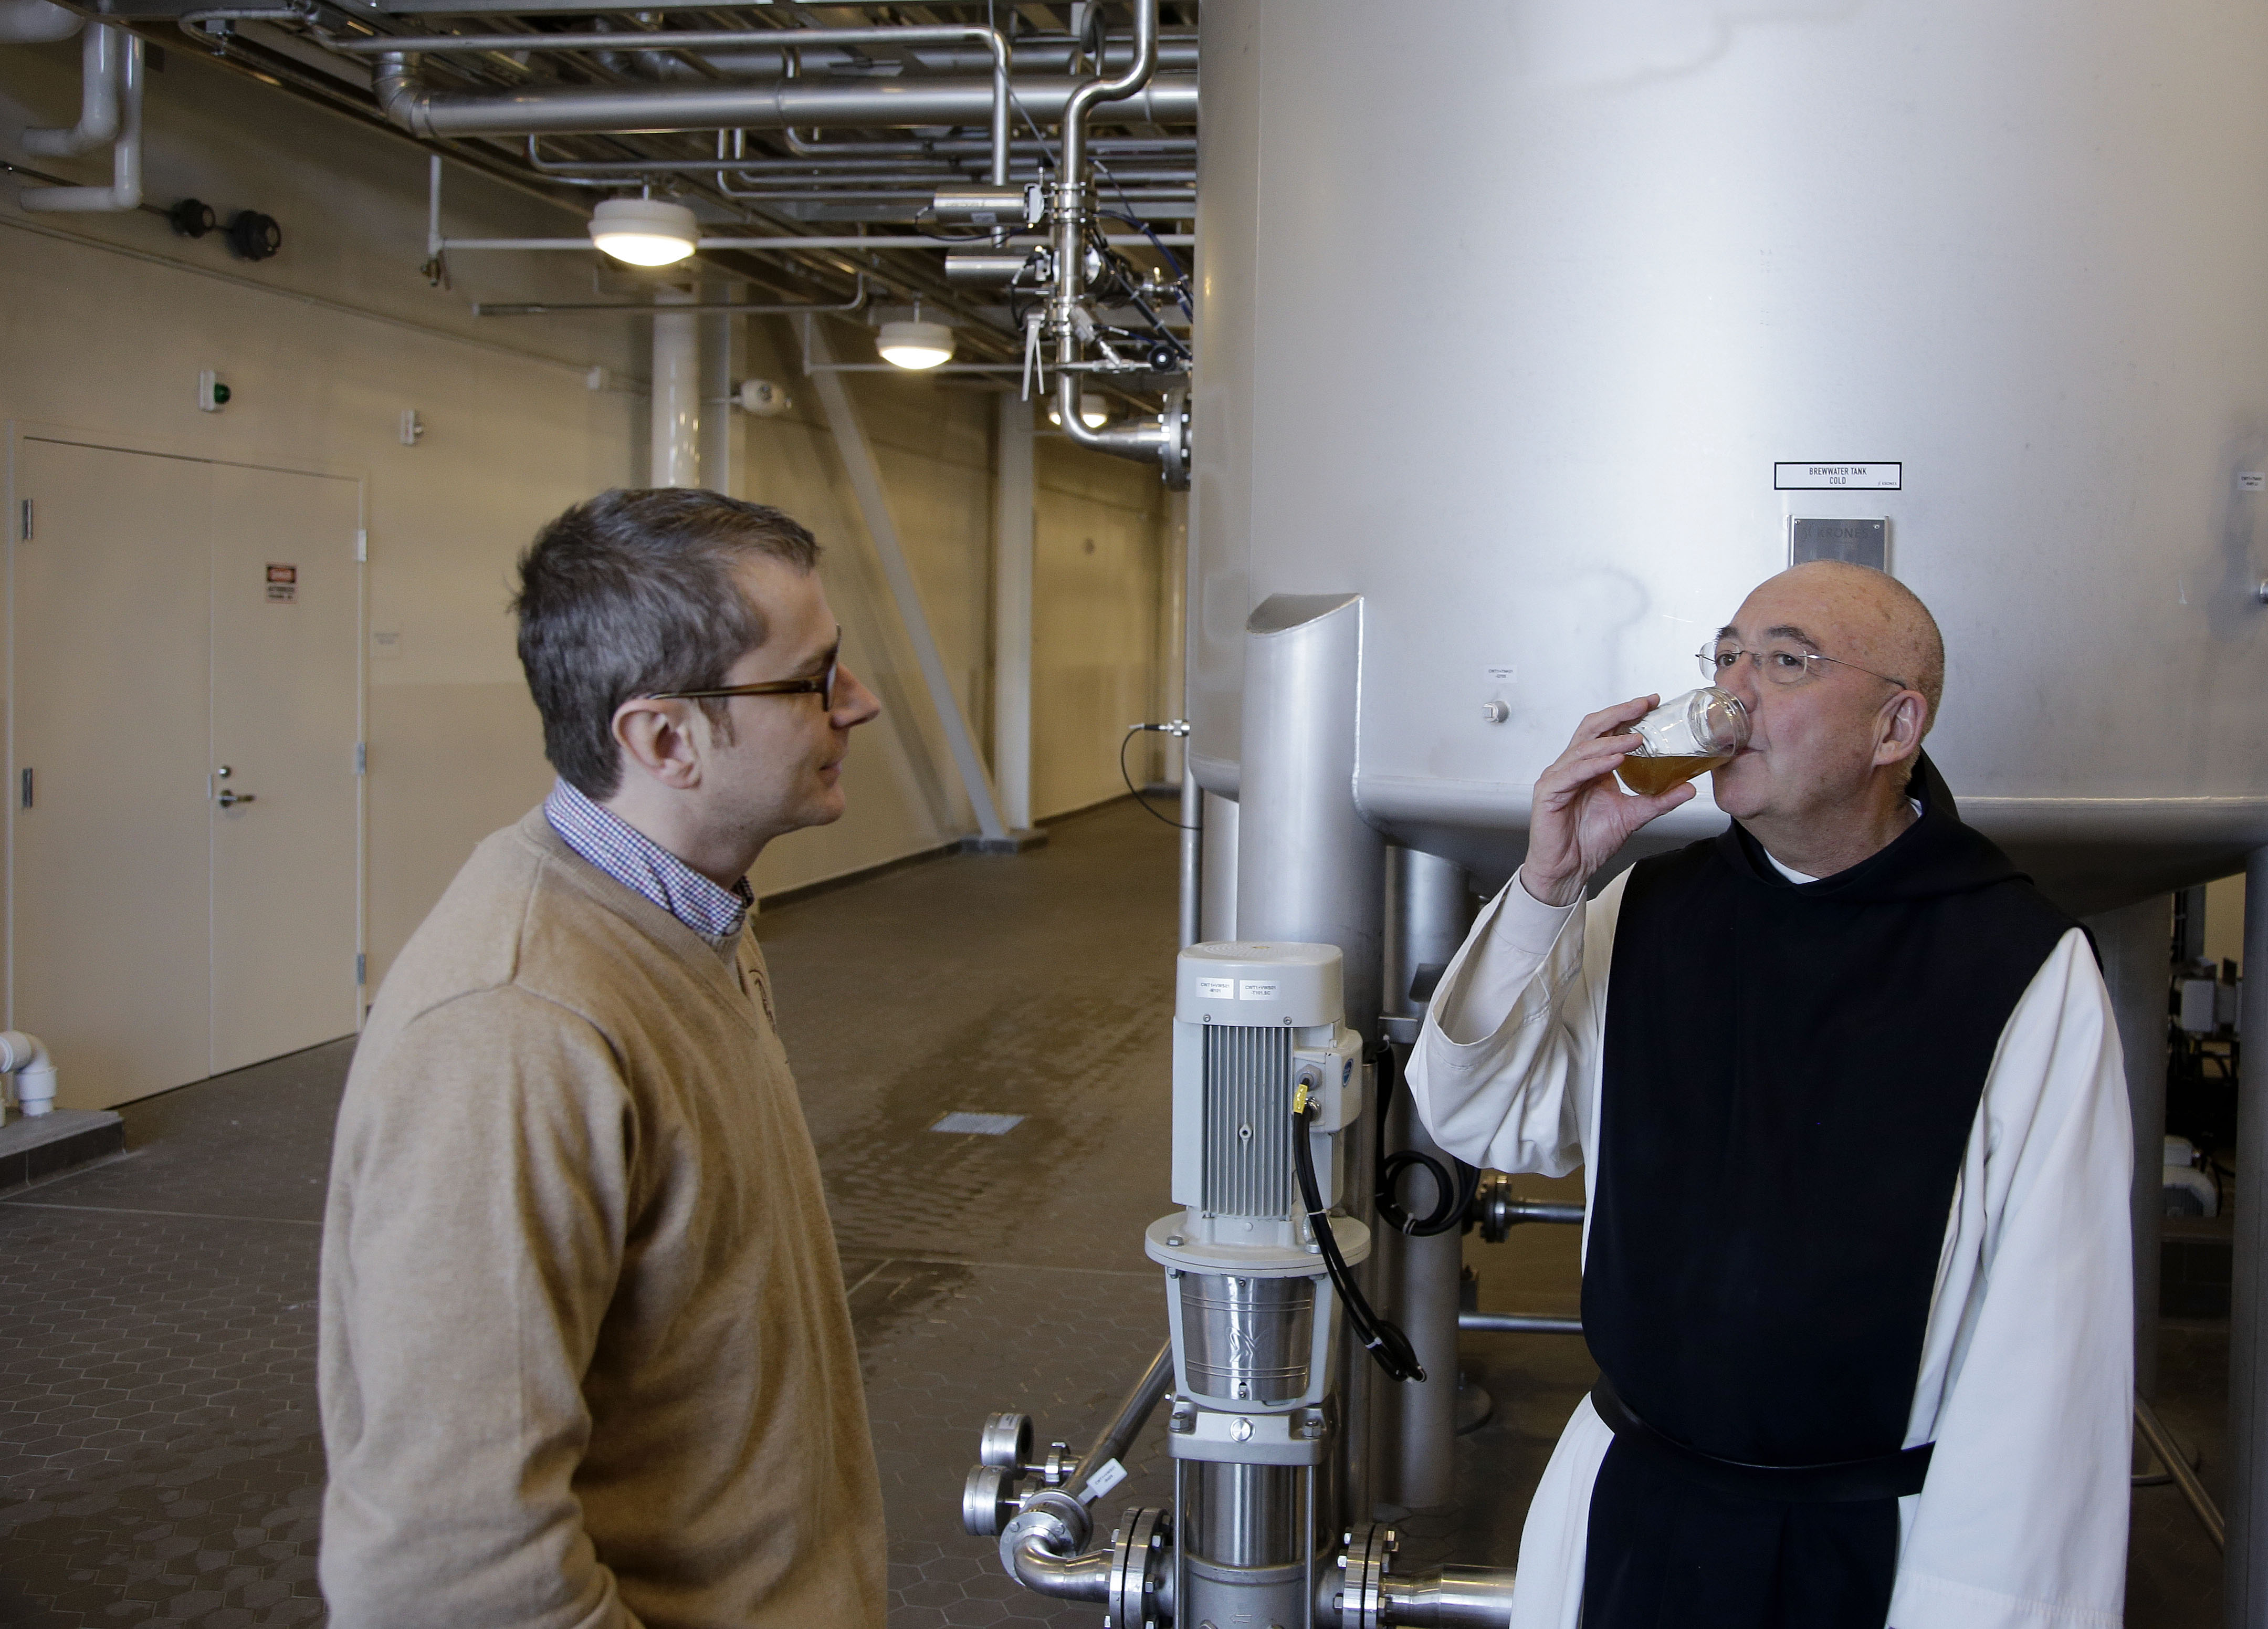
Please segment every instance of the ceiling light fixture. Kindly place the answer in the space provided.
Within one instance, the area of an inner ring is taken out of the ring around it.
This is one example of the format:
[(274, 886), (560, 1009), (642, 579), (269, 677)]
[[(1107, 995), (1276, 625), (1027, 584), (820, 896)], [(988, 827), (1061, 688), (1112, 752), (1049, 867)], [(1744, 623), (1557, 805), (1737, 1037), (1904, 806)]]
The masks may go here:
[[(1100, 429), (1109, 421), (1110, 412), (1108, 401), (1099, 394), (1082, 392), (1079, 399), (1079, 417), (1088, 429)], [(1059, 409), (1050, 406), (1048, 410), (1048, 422), (1059, 427), (1062, 422)]]
[(912, 320), (882, 322), (877, 335), (877, 350), (885, 360), (899, 367), (913, 370), (932, 369), (948, 361), (954, 353), (956, 341), (953, 328), (947, 325), (923, 321), (917, 301)]
[(680, 204), (644, 197), (617, 197), (600, 202), (592, 217), (588, 230), (594, 247), (619, 261), (639, 266), (664, 266), (681, 261), (695, 254), (699, 243), (699, 224), (692, 210)]

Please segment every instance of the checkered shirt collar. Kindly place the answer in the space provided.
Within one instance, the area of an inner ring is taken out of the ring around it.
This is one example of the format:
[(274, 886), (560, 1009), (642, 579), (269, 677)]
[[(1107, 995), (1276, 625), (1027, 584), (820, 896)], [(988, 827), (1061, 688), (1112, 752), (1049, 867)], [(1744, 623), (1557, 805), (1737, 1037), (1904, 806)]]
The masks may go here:
[(557, 781), (543, 804), (547, 820), (563, 842), (601, 872), (664, 910), (693, 932), (714, 941), (737, 937), (753, 903), (753, 892), (743, 878), (728, 889), (721, 887), (562, 779)]

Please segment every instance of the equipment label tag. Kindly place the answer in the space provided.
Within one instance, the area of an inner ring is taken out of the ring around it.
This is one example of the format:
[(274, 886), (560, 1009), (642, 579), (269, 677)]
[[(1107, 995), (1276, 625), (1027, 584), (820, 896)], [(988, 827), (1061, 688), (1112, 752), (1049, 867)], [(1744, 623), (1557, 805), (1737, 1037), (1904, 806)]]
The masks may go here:
[(1235, 999), (1235, 980), (1222, 978), (1201, 978), (1197, 981), (1197, 994), (1203, 999)]
[(1117, 1458), (1112, 1458), (1098, 1467), (1088, 1478), (1080, 1495), (1082, 1501), (1090, 1503), (1107, 1494), (1125, 1480), (1128, 1474)]
[(1902, 490), (1902, 462), (1778, 462), (1774, 465), (1774, 490), (1830, 490), (1841, 489)]
[(1242, 980), (1238, 983), (1238, 999), (1244, 1000), (1273, 1000), (1278, 999), (1280, 987), (1277, 981)]

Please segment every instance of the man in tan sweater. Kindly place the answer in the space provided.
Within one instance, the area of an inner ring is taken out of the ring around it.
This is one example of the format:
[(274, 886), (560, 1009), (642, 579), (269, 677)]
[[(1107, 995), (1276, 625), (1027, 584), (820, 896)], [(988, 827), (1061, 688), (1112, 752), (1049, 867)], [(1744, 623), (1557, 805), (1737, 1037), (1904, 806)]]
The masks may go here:
[(880, 1629), (884, 1617), (882, 1512), (851, 1330), (815, 1158), (776, 1028), (766, 969), (747, 925), (747, 871), (771, 837), (839, 817), (847, 734), (879, 707), (836, 659), (840, 635), (815, 572), (812, 537), (778, 512), (699, 490), (607, 492), (551, 522), (521, 563), (519, 648), (560, 782), (544, 805), (481, 844), (392, 968), (357, 1053), (337, 1128), (321, 1267), (320, 1397), (329, 1469), (320, 1574), (336, 1629)]

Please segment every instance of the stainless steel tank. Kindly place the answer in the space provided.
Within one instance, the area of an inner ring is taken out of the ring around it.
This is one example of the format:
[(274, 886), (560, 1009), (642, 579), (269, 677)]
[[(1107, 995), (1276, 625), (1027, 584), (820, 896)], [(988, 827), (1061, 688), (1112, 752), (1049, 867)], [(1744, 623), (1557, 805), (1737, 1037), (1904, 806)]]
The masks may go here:
[[(1928, 744), (1964, 808), (2075, 910), (2092, 912), (2234, 870), (2268, 837), (2268, 641), (2261, 520), (2268, 465), (2268, 10), (2231, 0), (2139, 7), (2095, 0), (1580, 4), (1469, 0), (1413, 10), (1338, 0), (1208, 0), (1204, 29), (1191, 761), (1209, 791), (1236, 794), (1246, 616), (1271, 593), (1363, 595), (1357, 800), (1388, 835), (1500, 880), (1518, 859), (1531, 784), (1584, 712), (1609, 700), (1696, 683), (1691, 655), (1757, 582), (1804, 544), (1833, 551), (1875, 547), (1939, 615), (1950, 651), (1942, 721)], [(1706, 794), (1649, 836), (1686, 841), (1718, 824)]]

